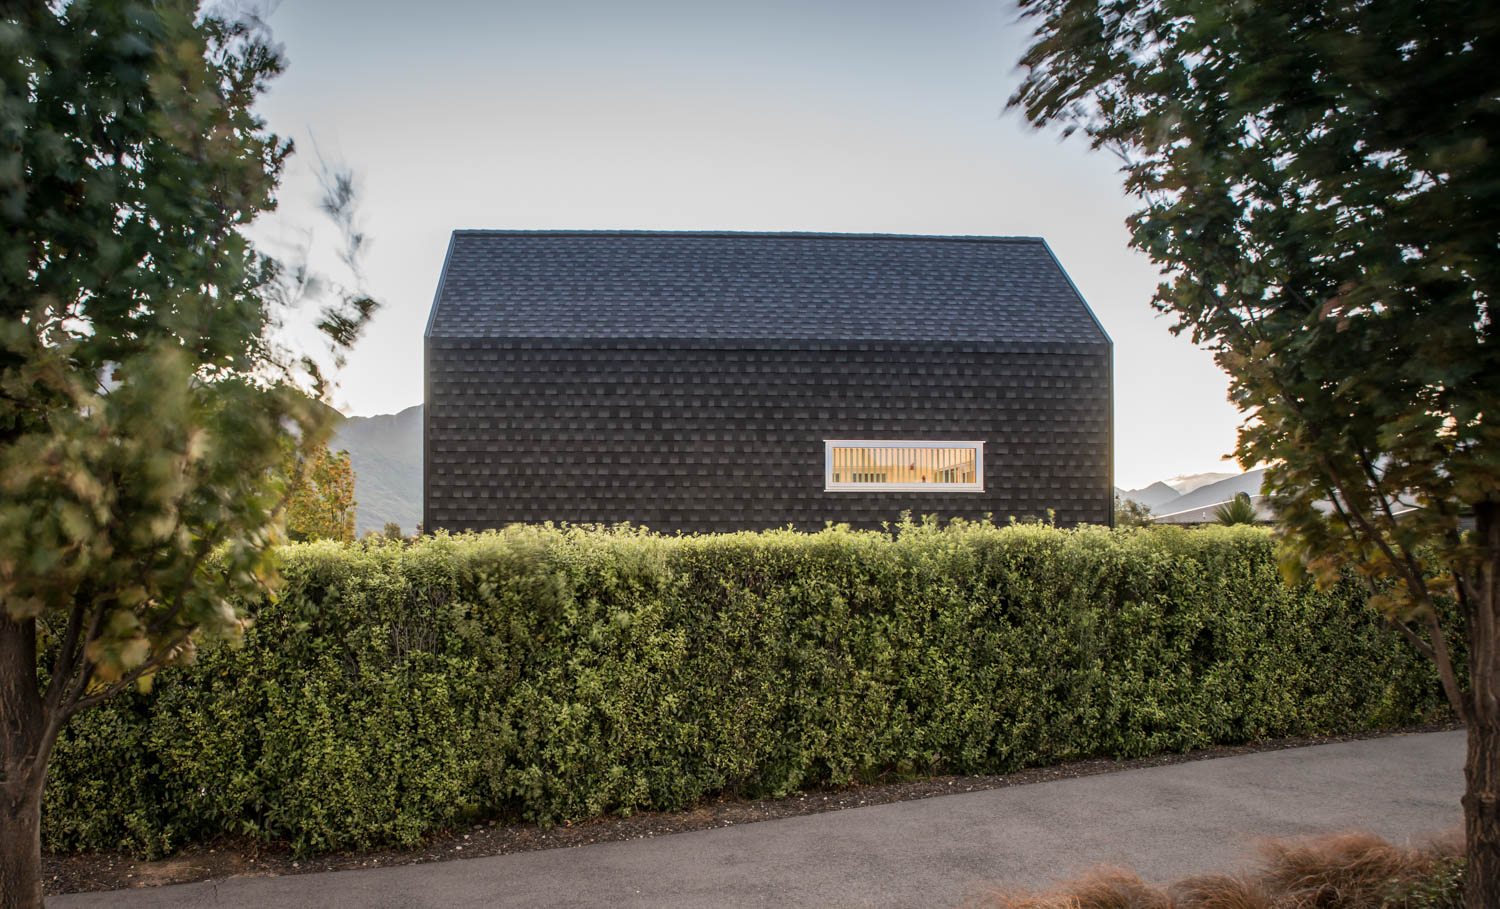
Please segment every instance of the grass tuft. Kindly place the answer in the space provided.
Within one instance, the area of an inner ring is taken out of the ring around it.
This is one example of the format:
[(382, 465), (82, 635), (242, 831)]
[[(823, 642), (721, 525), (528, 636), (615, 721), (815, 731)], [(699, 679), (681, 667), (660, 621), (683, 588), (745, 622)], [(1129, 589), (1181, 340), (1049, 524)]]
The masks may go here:
[(1143, 882), (1135, 873), (1124, 869), (1101, 868), (1051, 891), (1036, 893), (999, 891), (989, 895), (981, 905), (986, 909), (1171, 909), (1171, 901), (1167, 893), (1160, 888)]
[(1384, 906), (1387, 897), (1403, 883), (1418, 880), (1430, 874), (1441, 857), (1435, 846), (1423, 849), (1401, 849), (1376, 836), (1366, 833), (1349, 833), (1313, 839), (1269, 842), (1263, 846), (1264, 863), (1261, 876), (1269, 888), (1278, 895), (1278, 906), (1288, 909), (1333, 909), (1339, 907)]
[(1173, 907), (1192, 906), (1202, 909), (1271, 909), (1277, 905), (1262, 882), (1252, 877), (1227, 875), (1204, 875), (1186, 879), (1172, 884), (1170, 891)]
[(1267, 841), (1261, 845), (1261, 862), (1247, 874), (1191, 876), (1165, 888), (1142, 880), (1133, 872), (1111, 868), (1098, 869), (1046, 892), (995, 891), (968, 905), (975, 909), (1462, 909), (1463, 843), (1454, 835), (1417, 848), (1401, 848), (1369, 833), (1346, 833), (1305, 839)]

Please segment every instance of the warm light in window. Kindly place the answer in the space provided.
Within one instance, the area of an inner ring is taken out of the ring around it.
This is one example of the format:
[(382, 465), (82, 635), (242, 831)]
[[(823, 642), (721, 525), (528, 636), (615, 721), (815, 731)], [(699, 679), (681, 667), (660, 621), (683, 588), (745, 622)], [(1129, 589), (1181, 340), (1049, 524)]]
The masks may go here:
[(981, 491), (983, 487), (983, 442), (844, 440), (826, 440), (825, 445), (825, 488), (829, 490), (888, 489), (954, 491)]

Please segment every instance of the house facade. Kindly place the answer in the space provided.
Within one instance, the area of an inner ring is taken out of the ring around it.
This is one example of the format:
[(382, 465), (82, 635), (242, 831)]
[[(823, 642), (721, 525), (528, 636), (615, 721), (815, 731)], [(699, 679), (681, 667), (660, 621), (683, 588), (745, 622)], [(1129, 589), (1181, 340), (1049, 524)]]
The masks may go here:
[(469, 531), (520, 522), (631, 523), (663, 531), (710, 532), (787, 526), (815, 531), (831, 520), (865, 528), (896, 520), (902, 512), (994, 520), (1053, 516), (1061, 524), (1112, 521), (1112, 353), (1109, 339), (1043, 240), (1026, 238), (805, 234), (456, 231), (449, 247), (425, 336), (424, 528)]

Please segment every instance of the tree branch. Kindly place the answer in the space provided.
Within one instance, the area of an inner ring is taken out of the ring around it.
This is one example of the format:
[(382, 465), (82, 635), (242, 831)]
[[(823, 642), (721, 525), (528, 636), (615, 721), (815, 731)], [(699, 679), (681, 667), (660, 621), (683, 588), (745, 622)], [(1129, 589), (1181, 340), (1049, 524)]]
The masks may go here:
[(1388, 625), (1397, 630), (1420, 652), (1428, 658), (1436, 662), (1438, 658), (1433, 648), (1425, 642), (1405, 623), (1387, 616), (1385, 618)]
[(1413, 555), (1399, 539), (1399, 535), (1395, 534), (1396, 518), (1392, 511), (1383, 486), (1383, 482), (1366, 450), (1361, 446), (1356, 451), (1356, 455), (1375, 495), (1378, 503), (1392, 531), (1392, 535), (1397, 541), (1397, 546), (1408, 569), (1414, 575), (1424, 576), (1424, 587), (1425, 589), (1425, 576)]
[(58, 706), (64, 716), (69, 715), (68, 705), (75, 703), (85, 690), (92, 675), (92, 664), (86, 657), (87, 644), (96, 638), (108, 601), (101, 597), (96, 599), (96, 604), (86, 633), (78, 650), (75, 664), (70, 671), (70, 677), (76, 674), (68, 693)]
[[(1400, 631), (1416, 646), (1418, 650), (1432, 660), (1436, 667), (1446, 695), (1452, 707), (1466, 723), (1470, 722), (1473, 712), (1458, 688), (1456, 674), (1436, 610), (1426, 590), (1424, 581), (1422, 587), (1422, 604), (1432, 644), (1424, 644), (1404, 623), (1387, 616), (1386, 620)], [(1351, 532), (1355, 532), (1350, 514), (1335, 497), (1333, 503), (1335, 510)]]
[(185, 602), (185, 594), (190, 587), (198, 569), (214, 545), (214, 538), (217, 534), (221, 525), (215, 525), (210, 533), (205, 533), (200, 539), (200, 544), (180, 582), (173, 598), (173, 603), (168, 612), (154, 622), (150, 630), (152, 634), (159, 634), (180, 614)]
[[(1326, 455), (1320, 455), (1325, 474), (1333, 484), (1338, 495), (1343, 498), (1343, 506), (1349, 511), (1347, 516), (1336, 500), (1335, 506), (1348, 524), (1350, 514), (1358, 525), (1361, 534), (1378, 548), (1387, 561), (1401, 576), (1413, 598), (1430, 609), (1432, 604), (1425, 578), (1417, 567), (1398, 555), (1368, 517), (1352, 504), (1347, 489), (1347, 484)], [(1350, 524), (1351, 534), (1355, 530)]]
[(1439, 671), (1439, 676), (1450, 702), (1463, 720), (1468, 726), (1474, 722), (1475, 712), (1471, 703), (1463, 699), (1462, 694), (1459, 688), (1444, 634), (1436, 613), (1429, 602), (1425, 616), (1434, 654), (1434, 661)]
[(44, 704), (45, 711), (49, 714), (56, 710), (62, 699), (62, 691), (67, 688), (68, 671), (74, 664), (73, 652), (78, 643), (78, 637), (84, 619), (85, 609), (83, 603), (75, 597), (70, 612), (67, 628), (61, 645), (53, 661), (52, 671), (48, 681)]
[(160, 668), (174, 655), (174, 651), (190, 637), (192, 629), (185, 629), (172, 642), (161, 648), (148, 659), (124, 675), (101, 692), (73, 702), (67, 707), (66, 716), (71, 716), (99, 703), (117, 694), (143, 676)]

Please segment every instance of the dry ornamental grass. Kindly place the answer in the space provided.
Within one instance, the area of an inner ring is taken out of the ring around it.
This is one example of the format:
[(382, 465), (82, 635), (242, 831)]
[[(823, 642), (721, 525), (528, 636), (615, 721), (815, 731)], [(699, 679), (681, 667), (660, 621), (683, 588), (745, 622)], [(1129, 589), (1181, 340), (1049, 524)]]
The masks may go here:
[(1400, 848), (1368, 833), (1347, 833), (1308, 839), (1267, 841), (1260, 847), (1262, 862), (1244, 874), (1195, 876), (1164, 887), (1149, 883), (1128, 870), (1104, 868), (1045, 892), (996, 891), (968, 904), (970, 909), (1462, 909), (1462, 841), (1454, 834), (1418, 848)]

